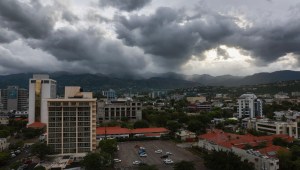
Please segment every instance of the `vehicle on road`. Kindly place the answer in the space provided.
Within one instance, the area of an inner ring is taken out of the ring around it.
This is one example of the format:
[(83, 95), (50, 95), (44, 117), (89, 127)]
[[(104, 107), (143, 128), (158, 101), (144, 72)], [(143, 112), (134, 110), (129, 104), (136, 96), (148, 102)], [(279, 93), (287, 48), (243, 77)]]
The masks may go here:
[(166, 152), (166, 155), (172, 155), (172, 153), (170, 152)]
[(164, 155), (160, 157), (161, 159), (168, 158), (168, 155)]
[(134, 160), (133, 165), (138, 165), (142, 162), (140, 161), (135, 161)]
[(11, 153), (11, 158), (17, 157), (15, 156), (17, 155), (13, 153), (12, 155)]
[(146, 153), (142, 153), (138, 156), (143, 157), (147, 157), (147, 154)]
[(169, 164), (173, 164), (174, 162), (174, 161), (170, 159), (166, 159), (165, 158), (164, 163)]
[(121, 162), (121, 160), (119, 159), (114, 159), (114, 162), (117, 163)]
[(159, 149), (154, 152), (159, 154), (163, 152), (161, 151), (163, 150)]

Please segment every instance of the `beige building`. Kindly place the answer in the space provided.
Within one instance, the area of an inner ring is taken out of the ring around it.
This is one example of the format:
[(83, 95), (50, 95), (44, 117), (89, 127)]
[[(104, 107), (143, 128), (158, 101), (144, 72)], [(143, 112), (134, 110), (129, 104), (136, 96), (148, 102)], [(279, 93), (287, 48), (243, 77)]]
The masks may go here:
[(0, 119), (0, 124), (3, 125), (8, 125), (9, 123), (9, 117), (7, 116), (1, 116)]
[(192, 104), (197, 103), (201, 103), (206, 102), (206, 97), (204, 96), (199, 96), (195, 97), (188, 97), (186, 98), (188, 102)]
[(8, 143), (6, 138), (0, 138), (0, 150), (1, 152), (7, 149), (8, 149), (9, 143)]
[(298, 137), (298, 131), (297, 122), (280, 122), (265, 120), (261, 120), (256, 122), (256, 126), (255, 126), (257, 131), (266, 132), (269, 134), (284, 134), (288, 135), (297, 139)]
[(47, 140), (47, 144), (53, 147), (56, 153), (65, 155), (77, 153), (86, 153), (92, 151), (96, 149), (96, 99), (92, 97), (92, 92), (82, 92), (81, 87), (65, 87), (65, 97), (56, 99), (46, 99), (48, 112)]
[(137, 101), (130, 100), (124, 99), (119, 99), (115, 101), (98, 101), (97, 104), (98, 109), (97, 112), (97, 123), (100, 123), (115, 120), (122, 120), (120, 119), (125, 118), (130, 121), (134, 121), (141, 120), (142, 118), (142, 103)]

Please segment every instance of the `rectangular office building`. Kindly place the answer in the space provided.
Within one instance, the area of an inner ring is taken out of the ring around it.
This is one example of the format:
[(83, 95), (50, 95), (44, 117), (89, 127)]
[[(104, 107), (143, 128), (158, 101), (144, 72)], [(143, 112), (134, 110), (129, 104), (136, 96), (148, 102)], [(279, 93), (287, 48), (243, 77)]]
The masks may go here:
[(86, 153), (92, 151), (96, 149), (96, 99), (92, 98), (92, 93), (82, 92), (81, 87), (65, 87), (65, 98), (61, 99), (47, 99), (48, 117), (48, 123), (47, 130), (48, 134), (47, 139), (47, 144), (54, 148), (55, 153), (65, 155), (77, 153)]

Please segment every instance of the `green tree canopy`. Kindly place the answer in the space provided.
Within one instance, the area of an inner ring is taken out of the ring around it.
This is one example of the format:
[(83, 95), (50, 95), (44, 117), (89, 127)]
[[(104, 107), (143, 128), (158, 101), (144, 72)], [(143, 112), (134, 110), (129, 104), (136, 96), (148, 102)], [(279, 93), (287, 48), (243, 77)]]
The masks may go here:
[(193, 162), (185, 161), (180, 161), (182, 162), (175, 163), (174, 168), (174, 170), (196, 170)]
[(148, 128), (149, 126), (148, 122), (144, 120), (139, 120), (141, 121), (137, 121), (134, 123), (134, 127), (135, 129), (138, 128)]
[(46, 170), (46, 168), (42, 166), (38, 166), (33, 169), (35, 170)]
[(105, 168), (110, 166), (114, 163), (113, 162), (111, 155), (107, 153), (103, 152), (104, 153), (89, 153), (85, 156), (83, 161), (82, 162), (86, 170), (98, 170), (105, 169)]
[(5, 165), (10, 158), (10, 157), (9, 153), (5, 152), (0, 152), (0, 166), (1, 166)]
[(101, 150), (101, 152), (103, 152), (107, 153), (112, 154), (117, 151), (117, 141), (114, 139), (103, 139), (105, 140), (101, 140), (99, 143), (99, 146)]
[(241, 161), (241, 158), (232, 152), (218, 151), (213, 151), (210, 153), (205, 154), (204, 159), (204, 163), (206, 167), (212, 170), (254, 170), (254, 168), (253, 164), (246, 161)]
[(138, 168), (138, 170), (158, 170), (158, 169), (155, 165), (141, 164), (140, 164)]
[(37, 154), (39, 157), (39, 158), (43, 159), (46, 155), (50, 154), (54, 153), (53, 152), (52, 148), (47, 145), (48, 144), (42, 143), (36, 143), (31, 146), (31, 151), (33, 154)]

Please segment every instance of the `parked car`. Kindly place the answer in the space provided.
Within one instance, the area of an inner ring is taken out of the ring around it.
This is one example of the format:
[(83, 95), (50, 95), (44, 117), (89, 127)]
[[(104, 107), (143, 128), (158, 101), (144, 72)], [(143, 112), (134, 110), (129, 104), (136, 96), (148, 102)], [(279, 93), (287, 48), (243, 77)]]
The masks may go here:
[(168, 155), (164, 155), (159, 158), (163, 158), (162, 159), (168, 158)]
[(134, 160), (133, 165), (138, 165), (142, 162), (140, 161), (135, 161)]
[(11, 153), (11, 158), (17, 157), (15, 156), (17, 155), (13, 153), (12, 155)]
[(166, 152), (166, 155), (172, 155), (172, 153), (170, 152)]
[(159, 149), (154, 152), (159, 154), (163, 152), (161, 151), (163, 150)]
[(174, 161), (170, 159), (166, 159), (165, 158), (164, 163), (169, 164), (173, 164), (174, 162)]
[(140, 157), (147, 157), (147, 154), (146, 153), (142, 153), (141, 152)]
[(121, 160), (119, 159), (114, 159), (114, 162), (117, 163), (121, 162)]

